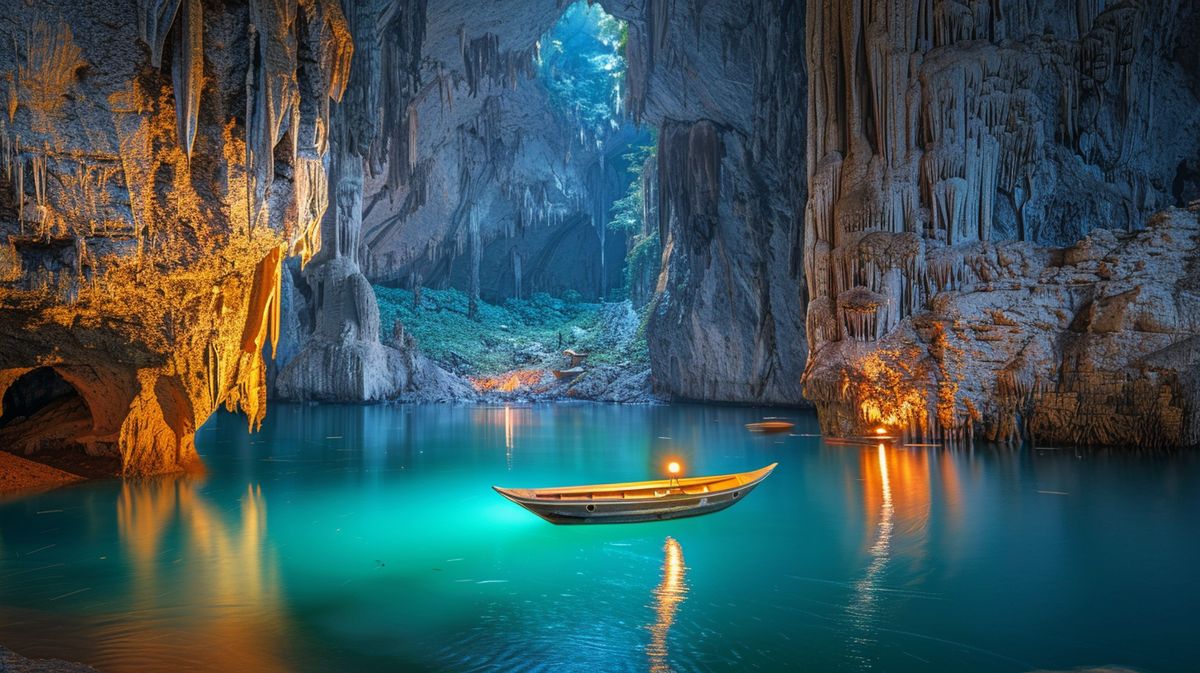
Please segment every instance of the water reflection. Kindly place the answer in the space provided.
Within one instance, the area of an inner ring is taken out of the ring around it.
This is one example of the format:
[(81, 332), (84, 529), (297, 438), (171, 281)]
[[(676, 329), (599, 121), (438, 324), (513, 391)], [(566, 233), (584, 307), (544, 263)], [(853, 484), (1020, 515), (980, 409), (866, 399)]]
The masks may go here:
[[(880, 577), (890, 560), (895, 510), (893, 502), (892, 484), (889, 470), (887, 450), (884, 444), (879, 444), (876, 453), (878, 471), (869, 470), (865, 463), (863, 473), (866, 484), (864, 496), (868, 503), (878, 499), (877, 522), (874, 528), (874, 540), (868, 549), (870, 561), (864, 574), (854, 585), (854, 597), (847, 609), (855, 632), (851, 639), (854, 646), (851, 650), (852, 655), (863, 664), (867, 664), (865, 653), (874, 642), (873, 633), (878, 609), (877, 604), (881, 588)], [(869, 508), (867, 516), (875, 516)]]
[(506, 452), (506, 468), (511, 471), (512, 467), (514, 443), (513, 428), (513, 415), (511, 407), (505, 405), (504, 410), (505, 444)]
[(653, 592), (655, 599), (654, 607), (658, 620), (647, 628), (651, 631), (651, 639), (647, 649), (651, 673), (669, 673), (673, 670), (668, 663), (668, 637), (679, 604), (685, 600), (688, 589), (685, 579), (686, 569), (680, 544), (673, 538), (667, 537), (664, 546), (663, 578)]
[[(277, 560), (267, 544), (267, 509), (260, 486), (249, 486), (238, 502), (239, 520), (230, 521), (200, 494), (200, 480), (183, 477), (123, 483), (116, 505), (119, 540), (133, 570), (128, 606), (121, 619), (98, 624), (96, 663), (109, 672), (160, 670), (164, 662), (204, 662), (208, 670), (286, 671), (292, 668), (283, 661), (286, 641), (281, 615), (283, 611)], [(186, 639), (178, 637), (180, 611), (186, 605)]]

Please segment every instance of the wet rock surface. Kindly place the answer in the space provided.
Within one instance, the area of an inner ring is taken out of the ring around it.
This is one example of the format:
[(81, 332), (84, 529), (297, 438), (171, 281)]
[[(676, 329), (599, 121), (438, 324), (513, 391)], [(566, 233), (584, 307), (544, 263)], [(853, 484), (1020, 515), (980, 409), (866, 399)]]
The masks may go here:
[[(937, 293), (927, 307), (906, 318), (892, 332), (873, 342), (846, 340), (825, 347), (831, 349), (811, 365), (807, 381), (826, 431), (841, 434), (860, 433), (866, 423), (879, 423), (919, 434), (1018, 442), (1025, 438), (1042, 445), (1117, 445), (1159, 449), (1196, 444), (1200, 437), (1193, 408), (1200, 399), (1196, 376), (1200, 299), (1195, 261), (1200, 243), (1200, 209), (1173, 210), (1155, 215), (1139, 232), (1096, 231), (1074, 246), (1057, 249), (1016, 242), (979, 244), (929, 253), (935, 260), (950, 254), (962, 273), (955, 290)], [(961, 428), (958, 434), (947, 433), (946, 428)]]

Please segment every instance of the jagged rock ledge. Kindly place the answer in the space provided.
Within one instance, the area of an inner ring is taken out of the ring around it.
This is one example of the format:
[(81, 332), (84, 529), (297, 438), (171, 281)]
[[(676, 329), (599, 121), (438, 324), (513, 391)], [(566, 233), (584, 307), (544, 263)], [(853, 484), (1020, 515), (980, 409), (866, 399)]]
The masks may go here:
[(7, 673), (98, 673), (96, 669), (86, 665), (57, 659), (28, 659), (0, 645), (0, 671)]
[(1023, 242), (979, 243), (963, 247), (931, 247), (926, 253), (930, 268), (918, 278), (929, 294), (929, 302), (876, 341), (843, 340), (826, 344), (813, 356), (805, 376), (805, 392), (817, 407), (823, 432), (839, 435), (868, 434), (881, 425), (920, 438), (943, 440), (982, 439), (1013, 442), (1026, 438), (1043, 445), (1101, 445), (1161, 449), (1200, 443), (1200, 418), (1193, 411), (1200, 402), (1200, 277), (1195, 261), (1200, 251), (1200, 206), (1156, 213), (1142, 230), (1129, 233), (1100, 229), (1068, 248), (1045, 248)]

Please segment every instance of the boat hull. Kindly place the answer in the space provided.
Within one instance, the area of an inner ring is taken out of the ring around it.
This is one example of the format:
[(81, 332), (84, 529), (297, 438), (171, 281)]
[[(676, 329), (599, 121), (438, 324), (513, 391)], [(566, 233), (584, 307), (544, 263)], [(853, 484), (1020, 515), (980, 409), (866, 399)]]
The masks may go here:
[(794, 428), (794, 424), (787, 422), (761, 422), (746, 424), (746, 429), (753, 433), (760, 434), (779, 434), (789, 432)]
[(703, 493), (678, 493), (655, 498), (632, 499), (550, 500), (519, 496), (509, 489), (494, 487), (501, 495), (551, 523), (562, 525), (653, 522), (705, 515), (723, 510), (743, 499), (764, 479), (766, 475), (754, 481), (728, 490)]

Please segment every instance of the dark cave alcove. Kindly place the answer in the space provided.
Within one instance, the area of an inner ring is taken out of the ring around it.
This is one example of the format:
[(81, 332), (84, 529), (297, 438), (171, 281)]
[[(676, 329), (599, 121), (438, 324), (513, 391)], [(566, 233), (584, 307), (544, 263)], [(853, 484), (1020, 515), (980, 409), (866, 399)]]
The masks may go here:
[(119, 462), (110, 442), (97, 438), (94, 433), (95, 422), (91, 405), (78, 388), (61, 375), (55, 368), (43, 366), (28, 371), (15, 379), (3, 393), (3, 412), (0, 416), (0, 447), (11, 452), (31, 456), (37, 460), (74, 473), (99, 474), (113, 474), (119, 471)]

